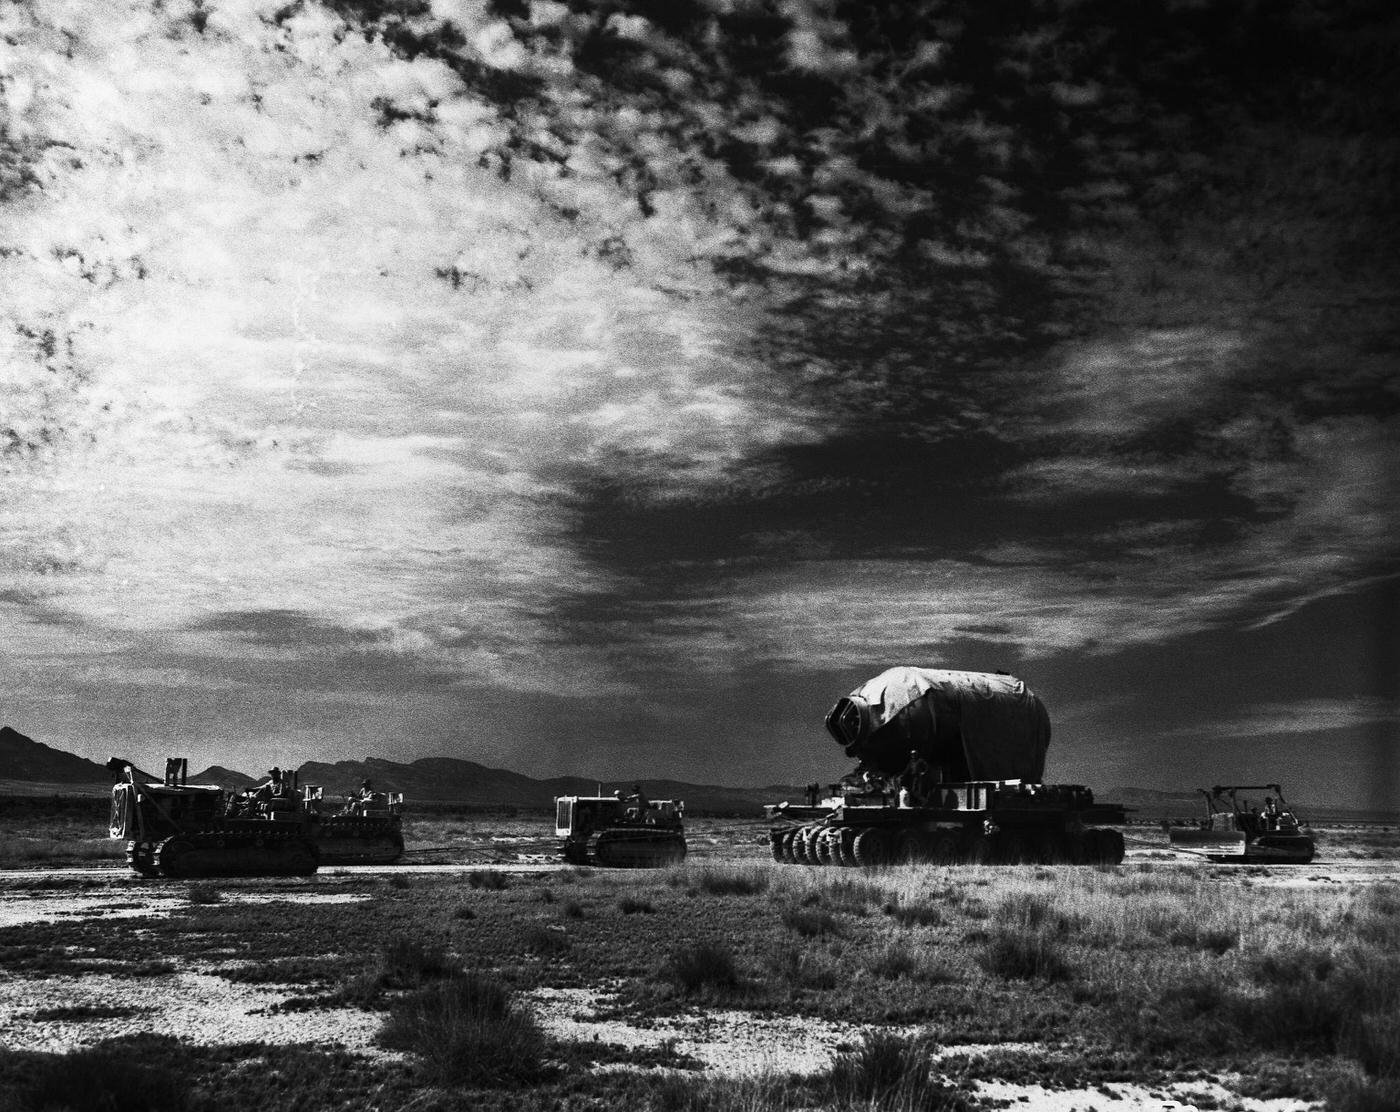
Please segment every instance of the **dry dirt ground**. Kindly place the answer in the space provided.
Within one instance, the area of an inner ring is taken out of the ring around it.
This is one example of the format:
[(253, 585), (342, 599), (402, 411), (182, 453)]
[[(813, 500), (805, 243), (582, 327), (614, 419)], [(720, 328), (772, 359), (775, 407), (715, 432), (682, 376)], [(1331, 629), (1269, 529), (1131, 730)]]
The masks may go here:
[[(1088, 1036), (1078, 1030), (1055, 1037), (1053, 1008), (1041, 1026), (1024, 1018), (956, 1042), (904, 1002), (843, 1013), (842, 979), (857, 947), (902, 947), (910, 979), (944, 987), (961, 977), (994, 1008), (1018, 1008), (1064, 990), (1057, 975), (1011, 975), (1015, 998), (982, 973), (967, 974), (948, 951), (950, 936), (981, 946), (999, 919), (1030, 909), (1026, 929), (1043, 930), (1045, 908), (1079, 908), (1063, 922), (1137, 914), (1118, 905), (1139, 898), (1156, 909), (1182, 893), (1225, 908), (1219, 941), (1172, 942), (1195, 968), (1209, 966), (1213, 944), (1232, 961), (1253, 946), (1259, 962), (1273, 952), (1266, 924), (1231, 924), (1230, 901), (1257, 908), (1293, 892), (1290, 906), (1322, 909), (1400, 889), (1395, 831), (1334, 831), (1333, 854), (1305, 867), (1224, 869), (1175, 853), (1157, 830), (1130, 831), (1128, 860), (1116, 869), (1055, 868), (812, 870), (772, 863), (753, 824), (696, 822), (691, 830), (691, 858), (678, 869), (646, 874), (545, 868), (531, 827), (427, 832), (455, 845), (471, 868), (426, 865), (444, 854), (417, 853), (418, 866), (374, 872), (329, 869), (310, 881), (251, 880), (190, 883), (139, 880), (118, 869), (7, 870), (0, 879), (0, 1046), (10, 1051), (63, 1052), (132, 1034), (168, 1035), (202, 1045), (336, 1047), (387, 1065), (411, 1058), (376, 1044), (385, 1016), (342, 991), (299, 1008), (286, 1005), (337, 976), (336, 931), (394, 906), (379, 932), (412, 931), (415, 909), (456, 900), (443, 945), (455, 954), (509, 953), (514, 930), (522, 966), (506, 970), (547, 1035), (562, 1041), (649, 1052), (639, 1066), (599, 1065), (599, 1069), (685, 1066), (693, 1078), (822, 1073), (869, 1030), (937, 1034), (936, 1064), (948, 1063), (973, 1107), (1130, 1112), (1194, 1108), (1280, 1112), (1324, 1107), (1327, 1088), (1250, 1078), (1251, 1069), (1275, 1069), (1270, 1055), (1201, 1065), (1178, 1055), (1171, 1070), (1106, 1069), (1090, 1084), (1050, 1064)], [(611, 916), (615, 950), (642, 947), (638, 968), (655, 966), (692, 916), (727, 916), (747, 901), (727, 930), (780, 937), (781, 969), (760, 938), (749, 965), (813, 991), (732, 1002), (721, 992), (680, 999), (667, 987), (665, 1007), (638, 1006), (639, 987), (628, 965), (582, 960), (585, 933)], [(909, 931), (945, 929), (956, 907), (975, 907), (992, 910), (961, 934), (890, 934), (902, 908), (935, 908)], [(329, 932), (288, 948), (286, 934), (314, 921)], [(1091, 976), (1070, 977), (1087, 1002), (1103, 989)], [(1393, 962), (1399, 942), (1380, 937), (1379, 953)]]

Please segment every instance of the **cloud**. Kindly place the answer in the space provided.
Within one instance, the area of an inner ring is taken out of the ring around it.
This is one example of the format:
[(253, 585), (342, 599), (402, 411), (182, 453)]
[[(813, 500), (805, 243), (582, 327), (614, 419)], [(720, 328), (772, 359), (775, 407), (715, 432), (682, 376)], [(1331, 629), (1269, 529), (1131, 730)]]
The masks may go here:
[(1143, 331), (1117, 339), (1098, 338), (1071, 348), (1037, 390), (1033, 403), (1046, 433), (1119, 438), (1129, 438), (1211, 410), (1237, 374), (1244, 342), (1241, 336), (1203, 328)]
[[(1357, 697), (1353, 698), (1315, 698), (1296, 701), (1258, 704), (1214, 724), (1211, 731), (1222, 738), (1256, 738), (1286, 735), (1309, 735), (1378, 726), (1400, 726), (1400, 703), (1381, 697)], [(1182, 736), (1199, 733), (1199, 726), (1186, 730), (1173, 731), (1165, 736)]]
[[(951, 652), (1094, 656), (1279, 622), (1311, 598), (1354, 590), (1394, 567), (1395, 433), (1389, 317), (1394, 269), (1384, 224), (1395, 147), (1360, 88), (1305, 120), (1263, 79), (1169, 31), (1167, 43), (1080, 8), (1011, 32), (978, 7), (840, 17), (830, 3), (702, 4), (597, 12), (435, 0), (419, 14), (261, 0), (91, 8), (47, 0), (0, 9), (8, 129), (1, 152), (0, 595), (29, 698), (42, 700), (49, 665), (155, 702), (164, 677), (208, 706), (258, 689), (304, 691), (317, 708), (391, 727), (390, 687), (406, 692), (416, 725), (457, 721), (466, 702), (509, 703), (542, 734), (573, 701), (632, 709), (679, 720), (670, 693), (778, 672), (795, 683), (823, 670)], [(1299, 89), (1370, 71), (1325, 35), (1297, 58)], [(1275, 59), (1296, 45), (1286, 25), (1256, 38)], [(1161, 91), (1186, 77), (1201, 97), (1164, 106)], [(282, 707), (309, 748), (315, 713)], [(1230, 44), (1247, 41), (1228, 16), (1205, 13)], [(646, 732), (623, 722), (614, 750)]]
[[(620, 471), (663, 500), (715, 482), (752, 453), (807, 437), (803, 415), (757, 381), (739, 348), (743, 324), (687, 256), (687, 212), (634, 238), (623, 267), (593, 249), (617, 210), (618, 193), (601, 171), (574, 187), (552, 177), (506, 184), (477, 157), (504, 136), (445, 64), (395, 59), (382, 42), (335, 34), (335, 22), (314, 8), (293, 15), (295, 56), (272, 49), (282, 34), (260, 8), (223, 5), (213, 34), (191, 51), (158, 15), (71, 21), (61, 7), (11, 14), (37, 49), (15, 52), (22, 97), (15, 131), (73, 155), (41, 164), (42, 186), (21, 199), (23, 230), (0, 262), (14, 296), (4, 305), (7, 361), (20, 371), (6, 391), (6, 580), (95, 626), (138, 633), (198, 626), (205, 615), (236, 610), (297, 612), (348, 630), (382, 630), (395, 646), (506, 684), (557, 687), (560, 666), (535, 660), (560, 652), (541, 619), (559, 598), (616, 586), (573, 549), (559, 495), (574, 474)], [(503, 24), (477, 27), (498, 66)], [(70, 59), (54, 52), (60, 24), (74, 36)], [(563, 217), (550, 206), (564, 196), (583, 210)]]

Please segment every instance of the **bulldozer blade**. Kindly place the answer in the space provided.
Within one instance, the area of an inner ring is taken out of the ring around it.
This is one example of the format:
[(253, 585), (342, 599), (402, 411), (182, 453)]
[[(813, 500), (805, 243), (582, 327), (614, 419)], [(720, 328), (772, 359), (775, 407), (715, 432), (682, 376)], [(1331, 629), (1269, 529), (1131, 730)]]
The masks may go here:
[(1169, 833), (1169, 839), (1172, 846), (1185, 851), (1208, 854), (1214, 857), (1243, 857), (1246, 853), (1246, 834), (1241, 831), (1225, 831), (1182, 829), (1172, 829)]

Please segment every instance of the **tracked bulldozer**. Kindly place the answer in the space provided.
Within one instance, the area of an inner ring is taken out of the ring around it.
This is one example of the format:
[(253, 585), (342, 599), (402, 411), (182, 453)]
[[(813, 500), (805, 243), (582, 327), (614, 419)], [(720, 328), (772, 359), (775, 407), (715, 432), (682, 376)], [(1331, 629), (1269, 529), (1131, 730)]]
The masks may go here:
[[(1169, 827), (1168, 836), (1173, 847), (1205, 856), (1212, 861), (1224, 864), (1306, 864), (1314, 858), (1315, 843), (1305, 821), (1299, 819), (1284, 800), (1280, 784), (1263, 785), (1235, 785), (1196, 789), (1205, 800), (1205, 817), (1194, 827)], [(1265, 798), (1263, 811), (1251, 805), (1243, 792), (1273, 792)]]
[(683, 827), (684, 802), (668, 800), (648, 800), (638, 785), (628, 797), (618, 791), (612, 795), (556, 797), (556, 835), (561, 841), (561, 857), (567, 862), (578, 865), (594, 865), (606, 867), (660, 867), (681, 862), (687, 853)]
[(960, 864), (1117, 864), (1124, 858), (1124, 836), (1114, 827), (1127, 821), (1123, 806), (1096, 802), (1089, 787), (1042, 782), (1051, 724), (1043, 703), (1021, 680), (1007, 674), (895, 666), (838, 700), (824, 720), (827, 732), (857, 764), (852, 772), (825, 789), (811, 784), (803, 802), (784, 801), (767, 807), (773, 857), (780, 862), (805, 865), (870, 866), (913, 863)]
[(398, 860), (406, 850), (401, 826), (405, 799), (402, 793), (371, 791), (366, 783), (366, 788), (347, 797), (343, 806), (336, 810), (328, 810), (321, 786), (307, 786), (302, 789), (303, 805), (312, 817), (312, 830), (323, 865), (369, 864), (390, 864)]
[(107, 765), (120, 777), (113, 788), (109, 836), (125, 840), (127, 862), (134, 872), (147, 877), (189, 878), (227, 876), (307, 876), (316, 873), (320, 858), (310, 818), (297, 796), (295, 772), (275, 770), (274, 779), (258, 791), (234, 796), (219, 787), (188, 784), (186, 758), (168, 758), (162, 783), (146, 782), (139, 778), (132, 763), (114, 757)]

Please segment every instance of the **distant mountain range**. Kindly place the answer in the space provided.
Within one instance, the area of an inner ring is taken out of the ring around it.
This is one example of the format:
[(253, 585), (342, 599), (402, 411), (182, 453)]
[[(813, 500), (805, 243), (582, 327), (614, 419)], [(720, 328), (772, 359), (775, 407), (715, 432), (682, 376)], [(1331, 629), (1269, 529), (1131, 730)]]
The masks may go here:
[[(574, 777), (539, 779), (462, 760), (442, 757), (420, 759), (406, 764), (378, 758), (330, 763), (308, 762), (296, 769), (300, 784), (321, 786), (328, 797), (349, 794), (368, 778), (377, 790), (403, 793), (410, 804), (415, 801), (483, 806), (550, 807), (555, 796), (592, 794), (630, 788), (632, 781), (603, 781)], [(0, 730), (0, 781), (36, 782), (55, 788), (105, 786), (113, 781), (106, 766), (48, 746), (5, 726)], [(684, 800), (691, 811), (756, 813), (764, 804), (802, 798), (801, 787), (777, 786), (750, 789), (650, 779), (640, 781), (650, 798)], [(189, 776), (189, 782), (241, 790), (262, 780), (216, 765)], [(160, 779), (138, 769), (138, 779)]]
[(60, 783), (85, 783), (112, 779), (105, 766), (35, 741), (7, 725), (0, 728), (0, 775), (8, 779)]
[[(328, 798), (351, 793), (368, 778), (377, 790), (404, 793), (407, 802), (534, 808), (549, 808), (557, 795), (589, 795), (632, 787), (632, 780), (602, 781), (577, 777), (536, 778), (455, 758), (435, 757), (400, 763), (379, 758), (305, 763), (297, 769), (300, 784), (321, 786)], [(105, 795), (113, 777), (105, 766), (35, 741), (9, 726), (0, 727), (0, 790), (27, 794), (62, 792)], [(646, 778), (639, 782), (651, 798), (684, 800), (692, 813), (757, 814), (764, 804), (803, 799), (803, 787), (790, 785), (742, 788)], [(1101, 801), (1121, 803), (1134, 810), (1139, 820), (1190, 817), (1202, 812), (1204, 803), (1195, 791), (1173, 791), (1124, 786), (1094, 794)], [(241, 790), (262, 780), (218, 765), (189, 776), (189, 782)], [(1320, 818), (1325, 813), (1373, 818), (1390, 818), (1293, 799), (1304, 814)], [(138, 778), (157, 781), (160, 776), (138, 770)]]

